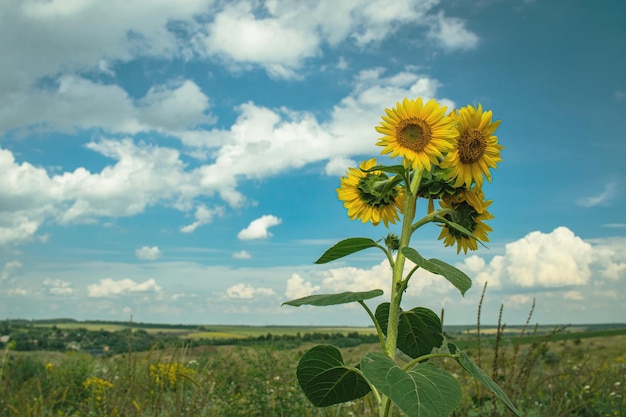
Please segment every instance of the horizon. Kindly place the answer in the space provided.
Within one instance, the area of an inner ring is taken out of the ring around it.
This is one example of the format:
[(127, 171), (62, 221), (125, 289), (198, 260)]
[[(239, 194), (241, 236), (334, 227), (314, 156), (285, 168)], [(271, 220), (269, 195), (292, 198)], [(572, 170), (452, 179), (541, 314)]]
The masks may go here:
[[(476, 316), (483, 284), (487, 282), (481, 320), (497, 321), (501, 303), (504, 322), (524, 322), (535, 299), (533, 323), (607, 323), (626, 316), (626, 171), (624, 167), (626, 120), (626, 2), (609, 0), (602, 7), (586, 2), (484, 0), (471, 3), (448, 0), (393, 2), (384, 0), (302, 3), (261, 0), (157, 2), (146, 0), (102, 2), (25, 1), (0, 3), (0, 217), (0, 317), (75, 317), (79, 320), (134, 318), (142, 322), (219, 322), (224, 324), (329, 326), (338, 321), (354, 326), (367, 326), (369, 318), (357, 304), (321, 308), (281, 306), (282, 302), (312, 294), (389, 288), (390, 270), (380, 252), (366, 250), (323, 266), (312, 263), (330, 246), (348, 237), (383, 238), (386, 228), (350, 220), (335, 191), (347, 169), (376, 156), (381, 163), (399, 163), (381, 156), (375, 129), (387, 109), (406, 98), (434, 98), (449, 109), (480, 104), (502, 122), (495, 135), (503, 146), (502, 161), (484, 186), (485, 197), (492, 200), (488, 248), (460, 255), (437, 239), (440, 228), (432, 224), (420, 230), (411, 243), (425, 258), (437, 257), (464, 271), (474, 283), (463, 298), (449, 282), (420, 269), (413, 277), (402, 304), (408, 308), (418, 305), (445, 312), (445, 322), (454, 325)], [(367, 305), (386, 301), (385, 294)]]

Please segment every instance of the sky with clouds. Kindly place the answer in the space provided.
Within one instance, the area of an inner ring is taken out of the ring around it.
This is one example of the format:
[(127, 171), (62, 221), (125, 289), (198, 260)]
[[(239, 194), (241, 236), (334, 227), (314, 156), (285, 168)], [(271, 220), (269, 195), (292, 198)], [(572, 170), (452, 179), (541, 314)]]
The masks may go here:
[(488, 281), (482, 322), (495, 322), (501, 302), (506, 323), (522, 323), (535, 299), (534, 323), (623, 322), (626, 317), (626, 77), (626, 3), (620, 0), (590, 1), (355, 0), (303, 2), (283, 0), (109, 0), (9, 0), (0, 2), (0, 318), (68, 318), (150, 322), (220, 324), (369, 325), (365, 312), (353, 306), (283, 308), (280, 303), (306, 294), (387, 289), (391, 272), (378, 251), (369, 250), (327, 265), (312, 264), (331, 244), (348, 237), (384, 238), (385, 228), (350, 221), (335, 191), (347, 168), (379, 154), (375, 128), (385, 110), (404, 98), (435, 98), (450, 109), (480, 103), (503, 122), (496, 133), (504, 146), (503, 161), (484, 188), (494, 216), (488, 249), (461, 255), (437, 242), (438, 226), (432, 225), (414, 236), (412, 244), (424, 257), (436, 257), (458, 266), (475, 280), (464, 298), (444, 279), (418, 271), (405, 295), (404, 308), (422, 305), (437, 311), (445, 307), (447, 324), (473, 324), (482, 285)]

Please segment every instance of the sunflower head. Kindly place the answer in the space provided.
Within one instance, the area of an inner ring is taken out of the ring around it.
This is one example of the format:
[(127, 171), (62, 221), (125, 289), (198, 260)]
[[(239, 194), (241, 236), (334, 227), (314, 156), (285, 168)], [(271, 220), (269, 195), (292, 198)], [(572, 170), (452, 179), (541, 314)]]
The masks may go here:
[[(489, 241), (487, 234), (493, 229), (483, 222), (495, 217), (487, 211), (487, 207), (493, 202), (491, 200), (485, 201), (483, 192), (478, 186), (471, 189), (460, 188), (458, 193), (453, 195), (444, 197), (440, 203), (442, 208), (446, 208), (453, 209), (455, 212), (445, 215), (446, 219), (458, 224), (473, 233), (473, 235), (482, 241)], [(446, 224), (442, 224), (442, 229), (438, 238), (443, 240), (445, 247), (457, 244), (457, 253), (463, 250), (466, 255), (468, 250), (478, 250), (477, 240), (472, 237), (468, 236)]]
[(404, 158), (404, 165), (420, 171), (430, 171), (433, 165), (438, 165), (446, 153), (453, 148), (456, 140), (457, 132), (454, 126), (455, 122), (453, 118), (445, 114), (447, 108), (442, 106), (433, 99), (424, 104), (421, 98), (410, 100), (405, 98), (402, 103), (396, 103), (396, 107), (385, 110), (387, 116), (382, 116), (383, 121), (375, 129), (383, 135), (376, 144), (384, 147), (381, 154), (388, 154), (392, 157), (400, 156)]
[(337, 189), (338, 197), (343, 203), (351, 220), (360, 219), (363, 223), (370, 222), (374, 225), (378, 225), (382, 220), (387, 228), (389, 223), (394, 224), (398, 219), (404, 203), (404, 189), (398, 185), (397, 177), (390, 177), (382, 171), (368, 171), (377, 165), (376, 158), (360, 163), (360, 169), (349, 168), (347, 175), (341, 178), (340, 185)]
[(449, 116), (456, 120), (457, 139), (456, 146), (448, 153), (441, 164), (442, 168), (450, 169), (451, 178), (455, 180), (454, 187), (463, 186), (470, 188), (473, 182), (482, 187), (483, 176), (491, 182), (490, 168), (496, 168), (497, 163), (501, 161), (500, 151), (505, 148), (498, 143), (498, 138), (494, 134), (501, 121), (492, 121), (492, 111), (483, 112), (482, 106), (475, 107), (468, 105), (457, 112), (453, 111)]

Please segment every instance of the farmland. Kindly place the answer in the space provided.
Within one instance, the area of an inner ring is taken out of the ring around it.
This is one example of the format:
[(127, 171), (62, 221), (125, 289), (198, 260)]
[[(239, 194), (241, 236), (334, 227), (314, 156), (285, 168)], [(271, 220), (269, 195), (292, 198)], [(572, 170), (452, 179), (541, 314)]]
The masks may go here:
[[(15, 320), (0, 327), (3, 336), (9, 331), (12, 337), (4, 342), (0, 375), (0, 416), (146, 416), (160, 415), (193, 416), (312, 416), (373, 416), (370, 396), (342, 405), (319, 409), (310, 405), (298, 387), (294, 369), (303, 351), (318, 343), (344, 344), (340, 349), (347, 363), (352, 363), (365, 352), (379, 349), (371, 328), (337, 327), (178, 325), (102, 322), (80, 322), (65, 320), (40, 322)], [(625, 386), (626, 377), (626, 325), (570, 325), (555, 333), (556, 326), (541, 326), (525, 329), (524, 337), (519, 337), (523, 326), (506, 326), (506, 333), (496, 326), (482, 325), (479, 339), (475, 326), (447, 326), (446, 337), (463, 348), (491, 376), (498, 382), (526, 416), (626, 416)], [(463, 387), (463, 397), (454, 416), (509, 416), (508, 412), (454, 363), (444, 362), (440, 364), (456, 376)], [(119, 342), (122, 352), (97, 355), (74, 340), (72, 346), (79, 349), (18, 349), (24, 334), (39, 334), (39, 348), (44, 344), (43, 337), (52, 337), (46, 343), (61, 342), (80, 334), (91, 347), (106, 340)], [(146, 340), (145, 344), (133, 344), (134, 340)]]

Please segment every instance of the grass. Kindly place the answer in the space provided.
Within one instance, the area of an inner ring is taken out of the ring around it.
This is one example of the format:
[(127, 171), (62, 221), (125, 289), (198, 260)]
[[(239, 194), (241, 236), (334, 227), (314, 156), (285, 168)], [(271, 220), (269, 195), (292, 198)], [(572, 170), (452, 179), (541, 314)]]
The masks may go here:
[[(35, 352), (4, 351), (0, 368), (0, 417), (180, 416), (185, 417), (370, 417), (376, 415), (370, 396), (344, 404), (321, 409), (311, 406), (298, 387), (295, 370), (302, 353), (315, 344), (306, 342), (294, 349), (277, 349), (268, 341), (262, 346), (203, 346), (190, 348), (180, 344), (164, 349), (145, 352), (129, 352), (111, 357), (94, 357), (81, 353)], [(502, 323), (502, 309), (496, 327), (481, 326), (479, 317), (475, 331), (459, 328), (447, 333), (454, 343), (460, 346), (498, 383), (526, 417), (626, 417), (626, 328), (590, 331), (587, 326), (556, 328), (552, 326), (530, 326), (532, 308), (527, 323), (514, 329)], [(179, 329), (183, 337), (243, 338), (264, 336), (268, 334), (289, 335), (312, 333), (373, 333), (374, 329), (342, 327), (238, 326), (206, 326), (201, 330), (190, 328)], [(453, 417), (503, 417), (512, 415), (490, 392), (478, 384), (452, 361), (437, 362), (452, 373), (463, 386), (463, 397)], [(352, 365), (367, 352), (380, 349), (376, 343), (341, 348), (345, 362)], [(66, 323), (73, 326), (99, 330), (105, 324)], [(171, 326), (153, 326), (148, 331), (176, 332)]]

